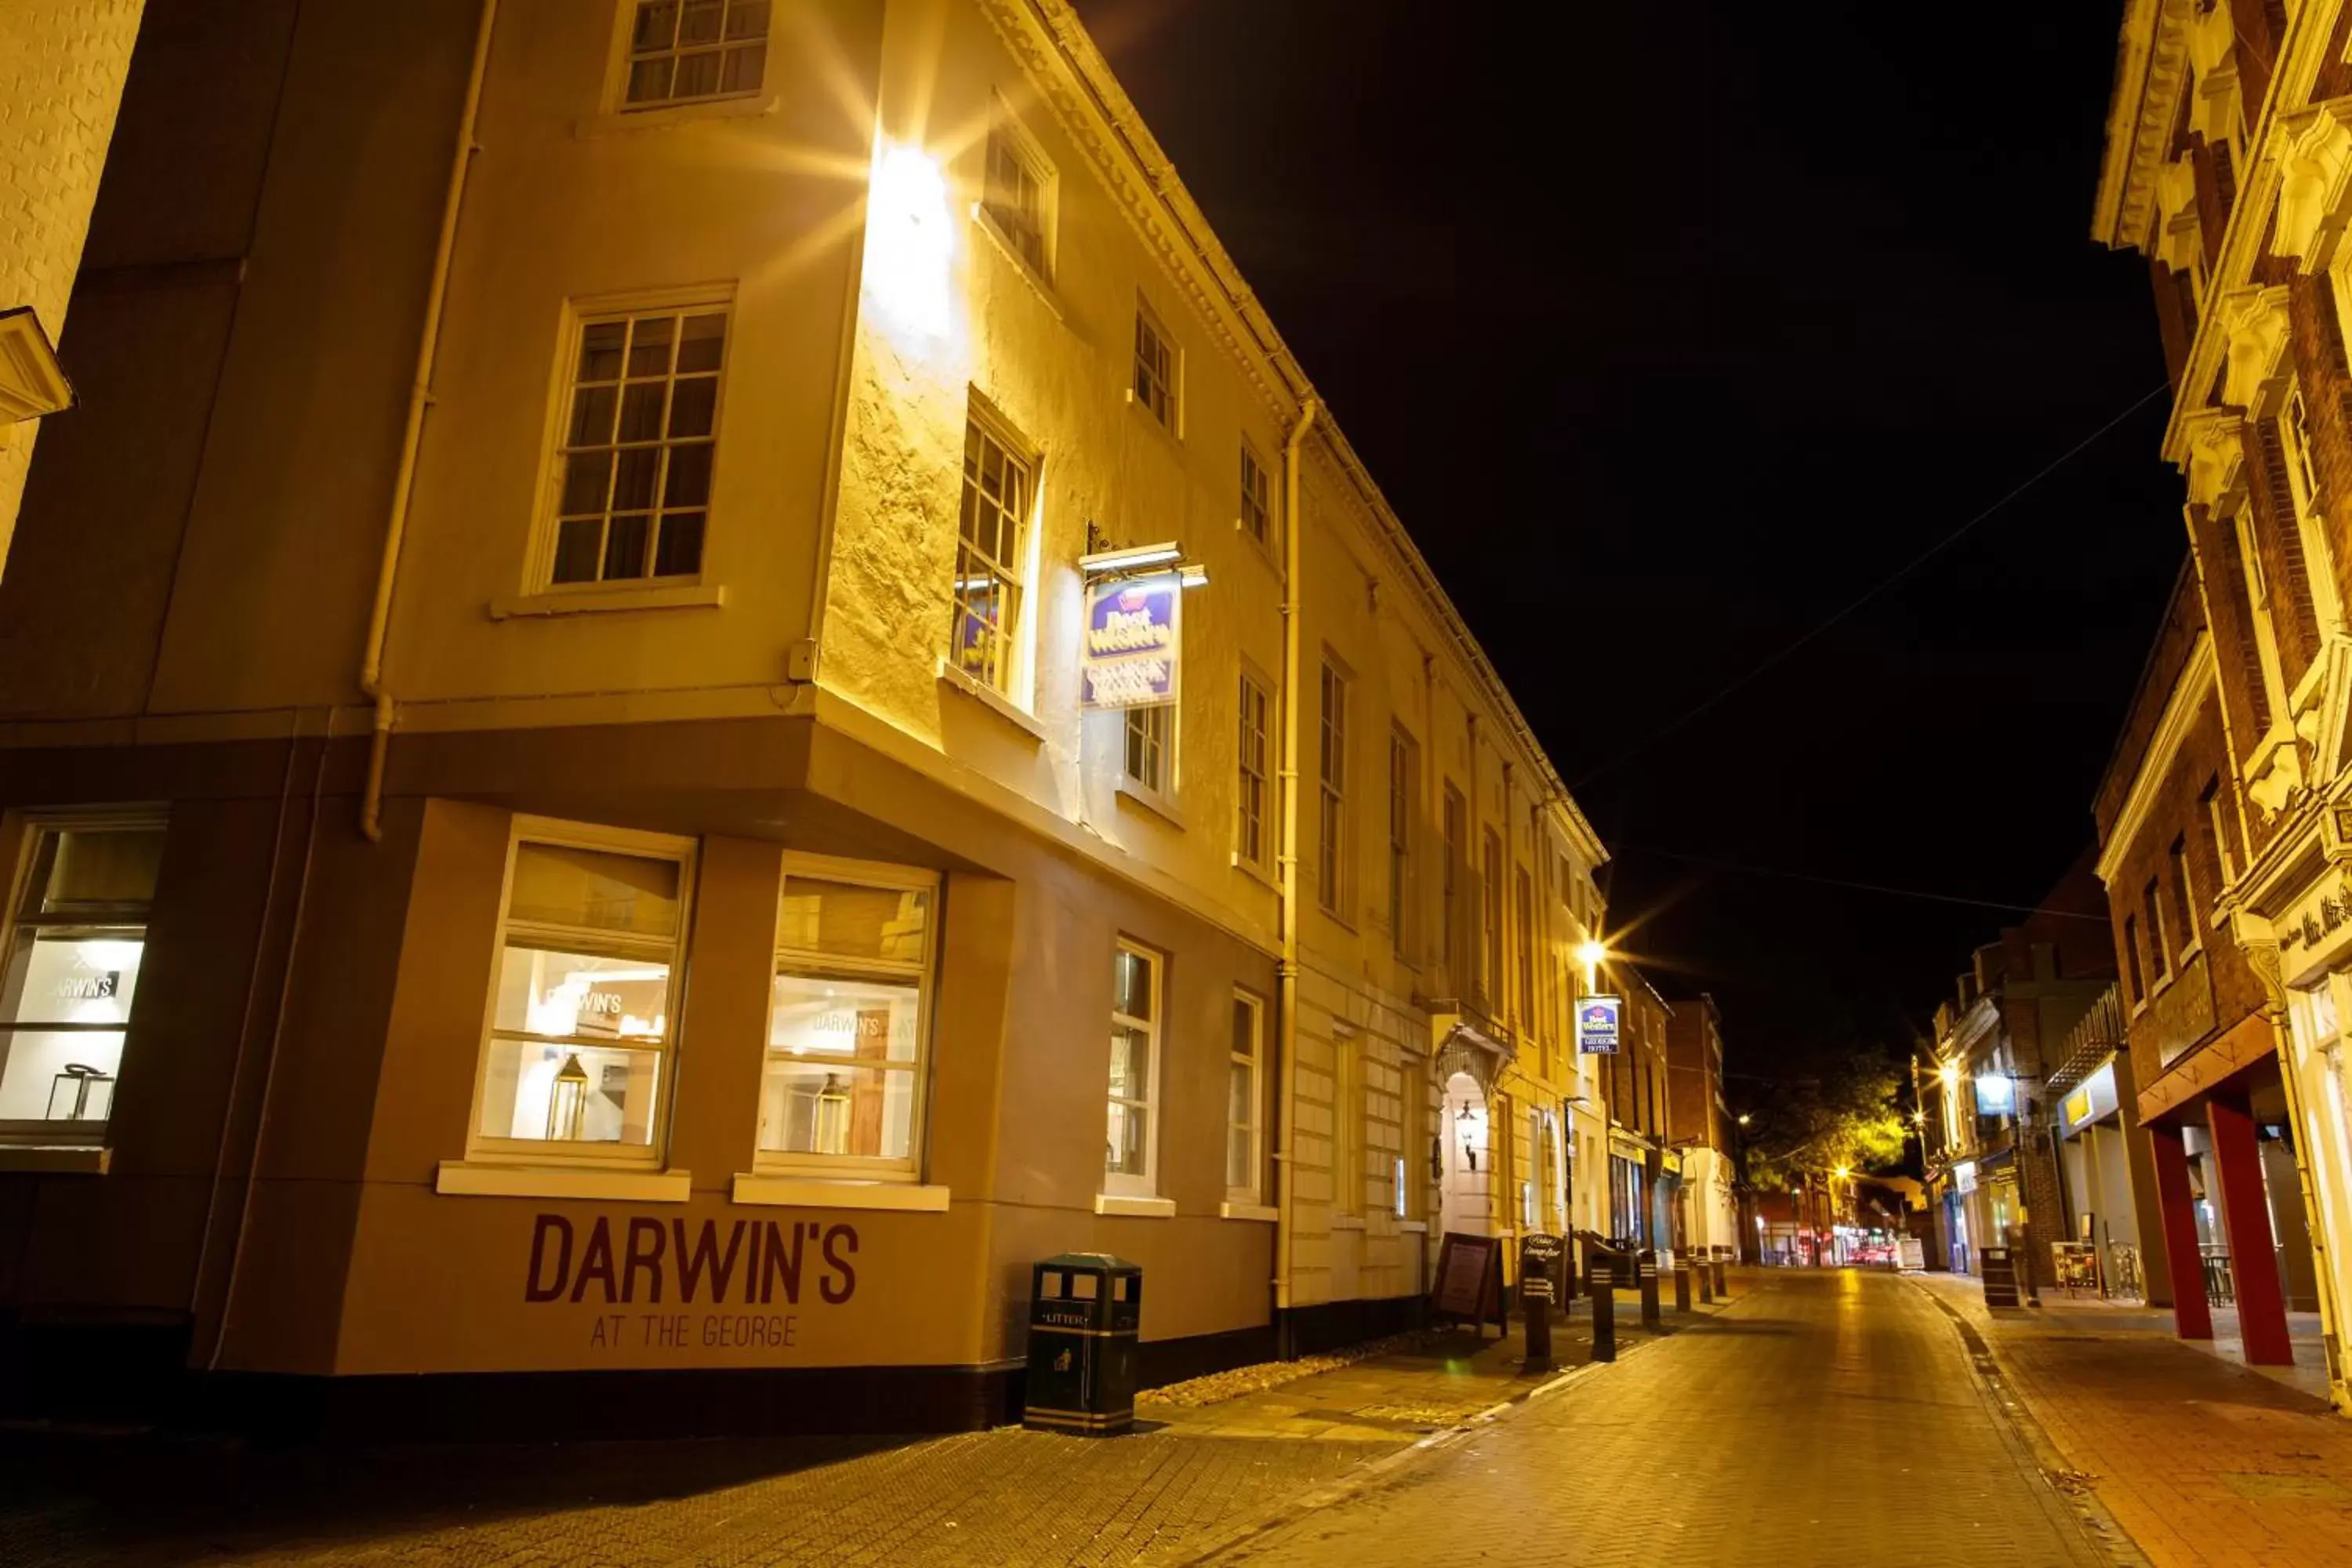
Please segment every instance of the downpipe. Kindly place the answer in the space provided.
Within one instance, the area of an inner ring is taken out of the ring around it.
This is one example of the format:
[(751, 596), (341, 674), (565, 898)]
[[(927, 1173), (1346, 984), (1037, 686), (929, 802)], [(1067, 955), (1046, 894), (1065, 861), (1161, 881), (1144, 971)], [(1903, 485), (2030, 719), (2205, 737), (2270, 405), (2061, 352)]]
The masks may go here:
[(1299, 977), (1298, 837), (1299, 687), (1302, 665), (1301, 585), (1301, 468), (1303, 443), (1318, 418), (1319, 403), (1310, 395), (1303, 404), (1285, 445), (1283, 625), (1284, 628), (1282, 747), (1278, 781), (1282, 797), (1278, 865), (1279, 952), (1277, 971), (1277, 1049), (1281, 1100), (1275, 1161), (1277, 1195), (1274, 1295), (1277, 1337), (1282, 1354), (1289, 1352), (1295, 1197), (1296, 1073)]

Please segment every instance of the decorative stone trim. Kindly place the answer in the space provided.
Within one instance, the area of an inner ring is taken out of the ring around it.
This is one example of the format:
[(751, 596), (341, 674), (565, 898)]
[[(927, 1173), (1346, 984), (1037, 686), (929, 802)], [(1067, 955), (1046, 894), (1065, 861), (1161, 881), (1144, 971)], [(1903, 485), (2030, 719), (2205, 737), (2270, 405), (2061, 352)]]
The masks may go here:
[(2304, 273), (2323, 273), (2331, 263), (2348, 218), (2352, 218), (2352, 98), (2338, 98), (2282, 116), (2273, 131), (2270, 152), (2281, 169), (2276, 219), (2270, 246), (2273, 255), (2297, 259)]
[(2221, 300), (2215, 320), (2225, 334), (2227, 358), (2222, 401), (2259, 418), (2271, 413), (2291, 371), (2286, 356), (2290, 332), (2288, 290), (2283, 284), (2266, 288), (2250, 287), (2231, 291)]
[(2243, 420), (2234, 409), (2203, 409), (2185, 418), (2186, 451), (2181, 466), (2186, 478), (2189, 501), (2219, 516), (2232, 512), (2246, 489)]

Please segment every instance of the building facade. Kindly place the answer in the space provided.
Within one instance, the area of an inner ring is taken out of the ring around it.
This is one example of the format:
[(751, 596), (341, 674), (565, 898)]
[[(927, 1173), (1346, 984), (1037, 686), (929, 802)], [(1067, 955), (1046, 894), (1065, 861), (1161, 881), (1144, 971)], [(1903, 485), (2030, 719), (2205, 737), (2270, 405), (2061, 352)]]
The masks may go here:
[[(237, 8), (204, 49), (142, 49), (99, 208), (110, 248), (81, 279), (75, 363), (90, 407), (43, 446), (0, 605), (0, 847), (14, 873), (0, 1067), (0, 1335), (16, 1407), (61, 1405), (60, 1343), (148, 1384), (382, 1431), (459, 1417), (475, 1432), (975, 1423), (1003, 1417), (1018, 1380), (1033, 1259), (1097, 1249), (1142, 1263), (1147, 1382), (1413, 1321), (1443, 1231), (1559, 1232), (1606, 1191), (1602, 1068), (1570, 1047), (1579, 945), (1601, 936), (1600, 845), (1480, 650), (1064, 1), (427, 0), (390, 14), (275, 2)], [(110, 573), (65, 569), (101, 528)]]
[(1680, 1199), (1682, 1161), (1668, 1141), (1668, 1031), (1674, 1010), (1634, 965), (1618, 960), (1609, 965), (1611, 984), (1623, 997), (1621, 1049), (1602, 1058), (1601, 1100), (1609, 1121), (1606, 1146), (1608, 1180), (1605, 1236), (1626, 1247), (1673, 1248), (1682, 1245)]
[(1698, 1249), (1741, 1247), (1731, 1122), (1725, 1097), (1721, 1014), (1711, 994), (1705, 994), (1675, 1002), (1667, 1027), (1667, 1142), (1681, 1158), (1685, 1245)]
[[(2352, 362), (2347, 362), (2347, 255), (2339, 242), (2352, 203), (2342, 172), (2352, 156), (2352, 15), (2336, 0), (2261, 5), (2137, 0), (2126, 7), (2092, 231), (2096, 240), (2147, 258), (2173, 395), (2162, 450), (2185, 477), (2184, 513), (2227, 763), (2217, 794), (2232, 854), (2221, 861), (2215, 914), (2247, 957), (2259, 994), (2255, 1016), (2197, 1079), (2209, 1096), (2220, 1202), (2232, 1222), (2292, 1172), (2307, 1192), (2315, 1295), (2325, 1314), (2331, 1384), (2346, 1402), (2336, 1343), (2346, 1289), (2342, 1223), (2352, 1200), (2352, 1122), (2347, 1122), (2338, 1027), (2352, 947), (2342, 868), (2347, 858), (2346, 722), (2352, 711), (2346, 613), (2352, 493)], [(2273, 1298), (2290, 1289), (2291, 1257), (2268, 1271), (2236, 1243), (2230, 1249), (2250, 1358), (2276, 1361), (2292, 1353)], [(2156, 1145), (2168, 1236), (2186, 1245), (2195, 1196), (2186, 1159), (2160, 1136)], [(2186, 1332), (2204, 1331), (2175, 1249), (2174, 1287)]]
[(0, 21), (0, 570), (5, 567), (40, 419), (70, 407), (73, 392), (57, 353), (140, 26), (143, 0), (16, 0)]
[(2053, 1244), (2065, 1240), (2063, 1204), (2047, 1114), (2061, 1049), (2069, 1033), (2103, 994), (2109, 981), (2105, 901), (2087, 865), (2078, 866), (2025, 921), (1979, 950), (1952, 998), (1938, 1006), (1923, 1092), (1938, 1102), (1927, 1125), (1941, 1135), (1927, 1150), (1927, 1195), (1941, 1257), (1953, 1272), (1980, 1273), (1982, 1248), (2005, 1246), (2023, 1256), (2036, 1280), (2049, 1279)]

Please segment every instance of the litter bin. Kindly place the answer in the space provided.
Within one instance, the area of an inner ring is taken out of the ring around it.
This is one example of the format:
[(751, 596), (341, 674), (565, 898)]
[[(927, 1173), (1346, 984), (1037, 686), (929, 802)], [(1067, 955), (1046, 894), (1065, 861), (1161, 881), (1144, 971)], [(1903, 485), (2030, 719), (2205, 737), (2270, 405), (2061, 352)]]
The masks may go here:
[(1034, 1265), (1024, 1424), (1029, 1427), (1103, 1435), (1123, 1431), (1132, 1425), (1142, 1288), (1140, 1266), (1106, 1254), (1069, 1253), (1051, 1258)]

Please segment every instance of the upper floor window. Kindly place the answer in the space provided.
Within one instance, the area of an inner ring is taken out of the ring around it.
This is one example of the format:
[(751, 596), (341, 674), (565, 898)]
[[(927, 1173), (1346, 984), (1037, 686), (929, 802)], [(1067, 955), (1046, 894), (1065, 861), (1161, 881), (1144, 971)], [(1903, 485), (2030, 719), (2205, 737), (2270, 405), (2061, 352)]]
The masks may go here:
[(1412, 836), (1416, 819), (1420, 766), (1418, 743), (1399, 727), (1391, 731), (1389, 763), (1390, 784), (1388, 835), (1390, 921), (1394, 950), (1408, 963), (1418, 962), (1416, 908), (1418, 898)]
[(548, 580), (557, 585), (695, 577), (701, 569), (715, 455), (716, 419), (728, 319), (723, 303), (583, 317), (579, 323), (563, 440), (557, 455), (560, 491)]
[(764, 1169), (800, 1169), (870, 1178), (911, 1179), (916, 1175), (924, 1111), (936, 879), (926, 872), (791, 856), (785, 863), (758, 1135), (759, 1162)]
[(1171, 434), (1179, 431), (1179, 359), (1171, 339), (1147, 308), (1139, 303), (1135, 325), (1135, 348), (1132, 389), (1132, 399)]
[(1267, 469), (1245, 440), (1240, 449), (1239, 473), (1240, 523), (1243, 531), (1260, 544), (1271, 546), (1274, 542), (1272, 495), (1270, 478)]
[(1491, 827), (1483, 830), (1482, 942), (1483, 1000), (1492, 1011), (1499, 1013), (1504, 1003), (1505, 932), (1503, 848), (1499, 838)]
[(1034, 468), (1003, 434), (976, 416), (968, 420), (952, 599), (951, 655), (955, 668), (996, 690), (1010, 692), (1015, 677), (1027, 531), (1034, 499)]
[(2147, 990), (2142, 966), (2137, 917), (2127, 915), (2123, 923), (2123, 942), (2128, 995), (2131, 1001), (2136, 1005), (2146, 997)]
[(1318, 754), (1318, 900), (1325, 911), (1344, 919), (1347, 915), (1347, 799), (1349, 788), (1348, 743), (1349, 680), (1327, 658), (1320, 670), (1321, 713)]
[(1267, 688), (1245, 671), (1239, 679), (1237, 812), (1235, 853), (1244, 863), (1263, 868), (1270, 858), (1272, 783), (1272, 701)]
[(121, 1066), (124, 1034), (134, 998), (165, 834), (160, 820), (90, 818), (34, 822), (26, 827), (0, 980), (0, 1142), (98, 1144), (103, 1140)]
[(2170, 953), (2165, 931), (2158, 879), (2150, 877), (2143, 890), (2142, 911), (2146, 920), (2150, 960), (2150, 981), (2157, 984), (2163, 982), (2169, 974)]
[(1464, 905), (1469, 877), (1466, 835), (1467, 803), (1459, 789), (1448, 782), (1444, 789), (1442, 893), (1443, 948), (1452, 984), (1458, 988), (1469, 979), (1468, 920)]
[(1176, 733), (1176, 706), (1172, 702), (1127, 708), (1124, 711), (1124, 773), (1129, 781), (1154, 794), (1168, 795), (1173, 789)]
[(693, 855), (691, 840), (518, 818), (512, 846), (493, 996), (478, 1085), (474, 1152), (542, 1157), (551, 1150), (569, 1160), (657, 1163), (677, 1012), (674, 977), (679, 965)]
[(1121, 938), (1115, 951), (1105, 1192), (1115, 1195), (1147, 1196), (1156, 1195), (1157, 1105), (1160, 1027), (1160, 959), (1152, 952)]
[(771, 0), (638, 0), (631, 27), (625, 104), (630, 110), (755, 93), (762, 84), (771, 15)]
[(1519, 1026), (1523, 1031), (1533, 1029), (1536, 1018), (1535, 916), (1531, 877), (1525, 866), (1517, 866), (1515, 871), (1515, 910), (1517, 931)]
[(987, 137), (982, 209), (1003, 239), (1040, 279), (1049, 276), (1050, 196), (1053, 184), (1049, 167), (1024, 134), (1002, 114)]
[(2225, 801), (2216, 776), (2209, 780), (2200, 796), (2213, 840), (2217, 889), (2235, 877), (2235, 869), (2230, 846), (2229, 830)]
[(2184, 833), (2174, 840), (2169, 849), (2169, 859), (2180, 930), (2179, 946), (2184, 954), (2198, 944), (2198, 930), (2187, 837)]

